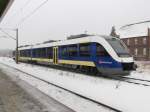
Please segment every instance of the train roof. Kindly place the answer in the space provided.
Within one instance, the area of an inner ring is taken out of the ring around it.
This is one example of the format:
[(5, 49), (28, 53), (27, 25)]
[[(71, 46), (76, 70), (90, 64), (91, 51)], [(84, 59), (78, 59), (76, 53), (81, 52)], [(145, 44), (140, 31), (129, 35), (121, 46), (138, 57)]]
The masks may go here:
[(36, 45), (32, 45), (24, 47), (19, 48), (19, 50), (29, 49), (34, 48), (38, 48), (49, 47), (63, 45), (75, 44), (80, 43), (95, 42), (99, 42), (97, 40), (101, 39), (102, 40), (106, 39), (115, 38), (115, 37), (103, 35), (89, 35), (85, 36), (81, 38), (82, 37), (78, 38), (70, 38), (66, 40), (63, 40), (55, 42), (48, 43), (44, 43)]

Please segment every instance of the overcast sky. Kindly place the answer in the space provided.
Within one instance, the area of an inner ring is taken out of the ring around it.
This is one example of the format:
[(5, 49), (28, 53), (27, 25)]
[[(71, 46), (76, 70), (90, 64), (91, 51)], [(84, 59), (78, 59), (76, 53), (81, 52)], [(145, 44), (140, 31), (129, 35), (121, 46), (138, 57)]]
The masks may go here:
[[(0, 25), (0, 27), (19, 28), (19, 44), (21, 45), (28, 44), (32, 44), (52, 39), (57, 39), (61, 40), (67, 38), (65, 37), (73, 34), (77, 34), (84, 33), (86, 30), (88, 33), (103, 34), (109, 35), (112, 26), (114, 25), (118, 27), (123, 25), (141, 21), (150, 20), (150, 8), (149, 3), (150, 5), (150, 0), (49, 0), (39, 9), (35, 13), (31, 13), (46, 0), (16, 0), (12, 6), (3, 20)], [(0, 49), (9, 48), (15, 48), (15, 41), (10, 39), (4, 38), (0, 38)], [(6, 31), (13, 36), (15, 36), (15, 32), (11, 31)], [(4, 36), (4, 34), (0, 32), (0, 36)]]

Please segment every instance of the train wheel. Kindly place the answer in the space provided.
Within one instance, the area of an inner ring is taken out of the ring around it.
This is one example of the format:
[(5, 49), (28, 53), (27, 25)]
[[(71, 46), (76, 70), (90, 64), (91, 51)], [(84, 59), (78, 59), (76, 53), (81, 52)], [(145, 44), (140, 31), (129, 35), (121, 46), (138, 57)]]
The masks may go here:
[(90, 72), (95, 75), (99, 74), (98, 73), (98, 71), (96, 67), (91, 67), (91, 68)]
[(78, 65), (72, 65), (73, 70), (74, 69), (77, 69), (78, 67)]

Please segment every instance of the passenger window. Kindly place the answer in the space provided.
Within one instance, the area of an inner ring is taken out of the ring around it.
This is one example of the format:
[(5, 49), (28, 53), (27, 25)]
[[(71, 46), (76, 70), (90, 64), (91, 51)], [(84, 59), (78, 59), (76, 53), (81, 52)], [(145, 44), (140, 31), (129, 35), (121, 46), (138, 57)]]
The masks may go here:
[(48, 47), (50, 48), (47, 48), (47, 58), (53, 58), (53, 52), (52, 47)]
[(67, 47), (68, 46), (65, 46), (61, 47), (61, 56), (63, 57), (67, 57), (68, 56)]
[(70, 45), (72, 46), (68, 46), (68, 50), (69, 56), (73, 57), (76, 56), (77, 56), (77, 45)]
[(21, 56), (24, 57), (25, 57), (25, 54), (23, 49), (21, 52)]
[(108, 52), (107, 52), (103, 46), (99, 44), (96, 44), (96, 55), (99, 56), (109, 56)]
[(41, 58), (45, 58), (46, 56), (46, 48), (41, 48), (40, 51), (40, 56)]
[(35, 57), (36, 56), (36, 52), (35, 49), (32, 49), (32, 56)]
[(30, 57), (31, 53), (30, 50), (26, 50), (26, 56), (29, 57)]
[(27, 57), (27, 50), (23, 50), (24, 57)]
[(35, 49), (35, 56), (36, 58), (40, 57), (40, 54), (39, 49)]
[(41, 53), (42, 55), (41, 51), (43, 50), (38, 48), (37, 50), (38, 56), (39, 58), (42, 57)]
[[(20, 56), (23, 57), (24, 55), (23, 56), (23, 51), (21, 49), (20, 54)], [(15, 56), (15, 53), (14, 54)]]
[(80, 44), (80, 56), (90, 56), (90, 44), (88, 43), (89, 44), (85, 43), (87, 44)]
[(28, 52), (29, 51), (25, 50), (25, 56), (28, 57)]

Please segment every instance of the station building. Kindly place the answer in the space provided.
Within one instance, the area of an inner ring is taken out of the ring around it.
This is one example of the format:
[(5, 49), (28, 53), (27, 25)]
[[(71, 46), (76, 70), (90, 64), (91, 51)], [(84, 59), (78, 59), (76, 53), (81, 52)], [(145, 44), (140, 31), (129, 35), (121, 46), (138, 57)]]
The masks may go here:
[(130, 53), (132, 54), (136, 61), (137, 60), (141, 60), (145, 61), (146, 60), (150, 60), (150, 21), (143, 21), (145, 22), (141, 22), (130, 24), (123, 26), (117, 30), (116, 31), (114, 30), (111, 35), (117, 36), (125, 43), (128, 48)]

